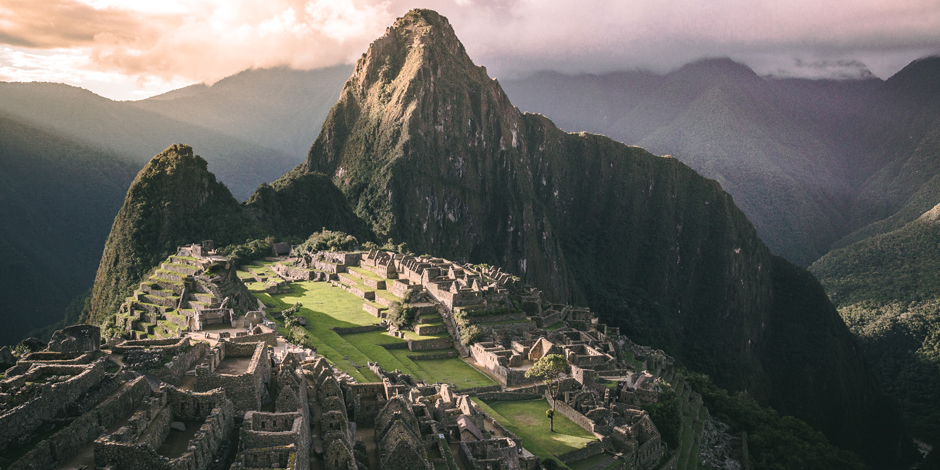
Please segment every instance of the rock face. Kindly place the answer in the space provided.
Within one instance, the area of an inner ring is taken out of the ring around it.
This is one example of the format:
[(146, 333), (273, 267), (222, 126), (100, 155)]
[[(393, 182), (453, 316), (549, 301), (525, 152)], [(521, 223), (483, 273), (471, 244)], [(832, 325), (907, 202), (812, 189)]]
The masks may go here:
[(396, 21), (359, 61), (308, 155), (306, 171), (329, 174), (355, 210), (380, 236), (407, 242), (415, 252), (433, 252), (450, 259), (496, 264), (518, 274), (559, 301), (586, 303), (633, 338), (666, 350), (694, 370), (710, 373), (724, 387), (746, 390), (785, 413), (793, 413), (825, 432), (834, 443), (856, 450), (882, 465), (895, 459), (902, 436), (895, 414), (873, 383), (853, 339), (818, 284), (808, 272), (771, 255), (746, 218), (716, 182), (705, 179), (675, 159), (659, 157), (597, 135), (564, 133), (543, 116), (520, 113), (482, 67), (474, 66), (446, 19), (431, 11), (415, 10)]

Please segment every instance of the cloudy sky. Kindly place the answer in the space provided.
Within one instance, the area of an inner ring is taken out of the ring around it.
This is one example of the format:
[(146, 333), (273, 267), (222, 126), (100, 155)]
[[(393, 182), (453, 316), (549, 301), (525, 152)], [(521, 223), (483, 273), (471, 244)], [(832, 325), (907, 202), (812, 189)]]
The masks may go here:
[(748, 64), (759, 73), (808, 77), (874, 75), (886, 78), (914, 59), (940, 53), (940, 0), (670, 0), (430, 0), (420, 3), (395, 0), (5, 0), (0, 5), (0, 81), (52, 81), (80, 86), (112, 99), (139, 99), (198, 82), (211, 83), (245, 69), (282, 66), (307, 69), (353, 62), (394, 20), (413, 7), (432, 8), (447, 16), (475, 62), (497, 77), (515, 77), (546, 68), (570, 73), (641, 69), (664, 72), (701, 57), (729, 57)]

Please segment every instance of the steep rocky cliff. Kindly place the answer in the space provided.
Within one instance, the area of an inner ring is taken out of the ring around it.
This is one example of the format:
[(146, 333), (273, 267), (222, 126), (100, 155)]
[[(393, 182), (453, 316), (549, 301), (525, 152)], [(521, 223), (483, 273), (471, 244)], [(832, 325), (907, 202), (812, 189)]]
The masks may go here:
[(405, 241), (417, 252), (430, 252), (453, 259), (498, 264), (547, 291), (555, 300), (588, 304), (635, 339), (665, 349), (692, 369), (708, 372), (724, 387), (746, 390), (785, 413), (794, 413), (825, 432), (835, 443), (860, 452), (882, 465), (895, 458), (902, 438), (896, 416), (874, 384), (852, 338), (814, 278), (805, 271), (771, 255), (746, 218), (716, 182), (704, 178), (673, 158), (658, 157), (599, 135), (564, 133), (543, 116), (520, 113), (482, 67), (474, 66), (446, 19), (431, 11), (415, 10), (396, 21), (359, 61), (308, 155), (306, 171), (329, 174), (355, 210), (380, 235)]

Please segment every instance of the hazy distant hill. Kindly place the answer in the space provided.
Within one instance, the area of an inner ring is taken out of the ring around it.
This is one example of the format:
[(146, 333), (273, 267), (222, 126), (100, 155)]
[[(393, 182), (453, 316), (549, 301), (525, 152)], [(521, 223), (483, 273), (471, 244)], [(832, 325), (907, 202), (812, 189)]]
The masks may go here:
[[(525, 79), (503, 81), (507, 92), (522, 110), (545, 113), (569, 130), (585, 130), (601, 133), (630, 144), (637, 144), (654, 152), (674, 155), (704, 175), (719, 181), (748, 216), (772, 251), (805, 266), (829, 250), (831, 244), (847, 233), (848, 212), (851, 206), (854, 164), (848, 164), (859, 147), (858, 127), (847, 122), (869, 111), (880, 80), (833, 81), (770, 80), (759, 77), (747, 67), (724, 58), (699, 61), (662, 76), (639, 73), (623, 73), (594, 76), (565, 76), (557, 74), (538, 74)], [(605, 102), (604, 111), (591, 116), (589, 108)]]
[[(282, 68), (247, 70), (219, 81), (210, 87), (195, 85), (141, 101), (131, 102), (135, 106), (180, 121), (203, 127), (296, 157), (305, 155), (316, 136), (330, 108), (336, 102), (343, 84), (352, 70), (352, 66), (343, 65), (309, 71), (301, 71)], [(269, 182), (287, 170), (283, 169)], [(294, 162), (300, 163), (302, 157)]]
[(302, 161), (302, 153), (292, 155), (253, 143), (248, 138), (235, 134), (229, 135), (190, 123), (141, 109), (130, 102), (116, 102), (79, 88), (61, 84), (45, 83), (0, 83), (0, 111), (32, 125), (43, 128), (94, 147), (106, 149), (142, 166), (154, 155), (174, 143), (187, 142), (202, 148), (202, 154), (237, 199), (244, 200), (262, 183), (272, 181)]
[(137, 170), (137, 166), (111, 152), (91, 147), (32, 126), (0, 114), (0, 245), (0, 309), (3, 313), (4, 328), (0, 328), (0, 344), (16, 343), (30, 330), (48, 325), (61, 319), (65, 309), (74, 298), (90, 288), (104, 243), (127, 187)]
[(870, 236), (900, 228), (940, 202), (940, 58), (934, 57), (913, 62), (885, 82), (884, 92), (879, 98), (871, 115), (875, 119), (887, 120), (891, 125), (882, 125), (875, 134), (879, 139), (873, 143), (867, 158), (878, 169), (862, 184), (851, 214), (851, 226), (854, 231), (836, 246), (844, 246)]

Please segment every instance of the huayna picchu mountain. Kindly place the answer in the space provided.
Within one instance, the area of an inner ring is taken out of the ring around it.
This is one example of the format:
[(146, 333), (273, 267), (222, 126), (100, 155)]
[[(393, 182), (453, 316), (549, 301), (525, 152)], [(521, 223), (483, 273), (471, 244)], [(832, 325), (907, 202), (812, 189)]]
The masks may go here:
[[(371, 235), (363, 222), (351, 212), (339, 190), (325, 176), (290, 172), (272, 185), (262, 184), (248, 202), (240, 204), (208, 168), (207, 161), (195, 154), (189, 145), (175, 144), (154, 157), (137, 175), (127, 192), (123, 205), (116, 216), (101, 259), (92, 293), (89, 318), (96, 323), (115, 313), (151, 269), (176, 251), (177, 247), (197, 241), (212, 240), (219, 246), (242, 244), (249, 240), (303, 233), (307, 235), (326, 226), (336, 228), (358, 236), (365, 242)], [(285, 182), (290, 182), (290, 188), (282, 189)]]
[(139, 283), (144, 273), (157, 265), (179, 246), (198, 240), (211, 239), (221, 244), (240, 243), (249, 237), (261, 235), (261, 229), (248, 217), (226, 187), (208, 171), (206, 161), (194, 153), (191, 147), (184, 145), (173, 145), (153, 158), (138, 174), (131, 184), (123, 205), (116, 216), (102, 256), (92, 293), (91, 305), (92, 319), (99, 321), (106, 315), (115, 313), (133, 287)]
[(743, 214), (716, 182), (705, 179), (675, 159), (658, 157), (599, 135), (564, 133), (542, 115), (523, 114), (512, 105), (498, 83), (472, 62), (446, 19), (431, 11), (414, 10), (401, 18), (362, 55), (308, 155), (306, 171), (329, 174), (357, 213), (371, 225), (379, 237), (406, 241), (415, 252), (432, 252), (451, 259), (491, 263), (518, 273), (527, 281), (551, 293), (555, 300), (586, 304), (639, 341), (663, 348), (690, 368), (712, 374), (723, 387), (743, 389), (782, 412), (795, 414), (825, 432), (835, 443), (860, 452), (882, 466), (896, 459), (903, 438), (898, 416), (873, 381), (853, 338), (811, 274), (771, 255)]
[[(691, 370), (708, 373), (724, 388), (745, 391), (784, 414), (794, 414), (825, 433), (833, 443), (860, 453), (878, 468), (899, 467), (908, 444), (897, 412), (873, 380), (851, 334), (811, 274), (771, 254), (747, 219), (717, 182), (705, 178), (674, 158), (660, 157), (599, 135), (564, 133), (544, 116), (521, 113), (484, 69), (473, 64), (447, 20), (431, 10), (414, 10), (396, 21), (362, 56), (328, 117), (303, 166), (258, 191), (240, 214), (227, 202), (218, 207), (245, 229), (303, 238), (319, 228), (325, 212), (353, 210), (378, 238), (405, 242), (413, 252), (499, 266), (546, 292), (554, 301), (585, 304), (637, 342), (661, 348)], [(112, 254), (121, 242), (129, 245), (118, 253), (148, 252), (151, 266), (167, 256), (168, 236), (151, 243), (123, 225), (151, 223), (136, 215), (139, 175), (112, 230), (94, 292), (115, 287), (111, 273), (124, 257)], [(178, 244), (213, 238), (221, 241), (223, 223), (201, 221), (203, 231), (173, 232)], [(338, 186), (349, 205), (320, 200), (312, 194), (330, 194), (327, 177)], [(152, 217), (191, 218), (154, 208)], [(358, 227), (355, 219), (339, 213), (332, 220)], [(210, 193), (196, 191), (194, 204)], [(167, 151), (186, 160), (180, 149)], [(350, 228), (324, 225), (335, 231)]]

